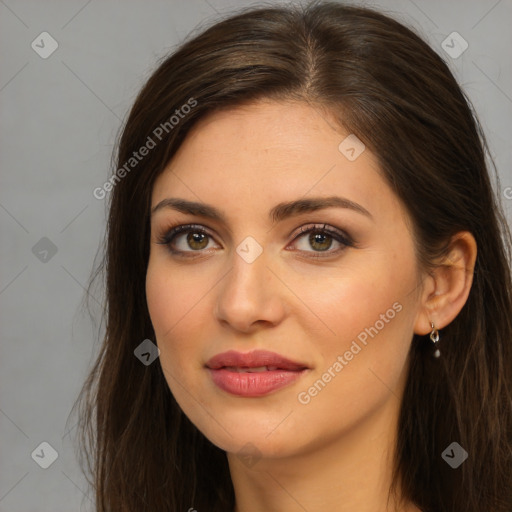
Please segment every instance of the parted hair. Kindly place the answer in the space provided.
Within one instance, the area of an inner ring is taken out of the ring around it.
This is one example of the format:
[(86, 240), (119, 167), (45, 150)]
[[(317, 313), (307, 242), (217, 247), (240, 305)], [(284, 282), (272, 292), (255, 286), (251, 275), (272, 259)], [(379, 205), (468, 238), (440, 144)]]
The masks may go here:
[[(134, 349), (146, 338), (155, 340), (146, 302), (145, 279), (149, 255), (151, 193), (154, 181), (174, 156), (191, 127), (206, 114), (261, 99), (302, 101), (331, 113), (349, 133), (354, 133), (375, 155), (385, 177), (410, 216), (419, 266), (430, 273), (449, 249), (452, 237), (461, 230), (472, 232), (478, 247), (473, 283), (466, 303), (456, 318), (442, 330), (442, 357), (433, 359), (428, 336), (413, 336), (408, 361), (408, 377), (400, 411), (392, 492), (399, 488), (401, 499), (414, 502), (424, 512), (508, 512), (512, 511), (512, 332), (511, 235), (498, 196), (499, 180), (474, 109), (444, 60), (418, 34), (392, 18), (372, 9), (331, 2), (315, 2), (304, 5), (265, 6), (242, 10), (197, 31), (160, 62), (139, 93), (121, 131), (116, 148), (114, 172), (121, 168), (161, 125), (192, 98), (198, 103), (172, 127), (136, 166), (115, 183), (109, 197), (106, 242), (91, 283), (102, 275), (105, 295), (103, 315), (105, 330), (97, 356), (75, 405), (79, 414), (79, 439), (81, 460), (95, 493), (97, 512), (183, 512), (193, 507), (199, 511), (225, 512), (234, 510), (234, 493), (225, 452), (212, 444), (184, 415), (169, 389), (159, 361), (145, 367), (134, 355)], [(455, 440), (468, 452), (468, 459), (454, 470), (443, 459), (441, 453)]]

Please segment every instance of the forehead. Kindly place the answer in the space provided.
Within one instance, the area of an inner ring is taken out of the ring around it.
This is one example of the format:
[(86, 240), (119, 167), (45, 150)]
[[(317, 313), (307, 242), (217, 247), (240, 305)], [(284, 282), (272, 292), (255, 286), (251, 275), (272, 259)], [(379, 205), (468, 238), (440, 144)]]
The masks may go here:
[(321, 152), (326, 158), (339, 156), (339, 143), (349, 134), (338, 125), (331, 113), (301, 102), (278, 102), (267, 100), (261, 100), (249, 104), (212, 113), (204, 117), (193, 127), (173, 160), (175, 166), (191, 146), (194, 154), (186, 157), (208, 158), (212, 153), (218, 158), (214, 163), (235, 165), (239, 160), (243, 160), (245, 168), (249, 164), (247, 155), (256, 163), (272, 159), (274, 165), (284, 168), (302, 162), (307, 165), (297, 165), (299, 169), (306, 166), (310, 168)]
[(279, 202), (309, 196), (324, 196), (341, 195), (362, 204), (373, 205), (384, 200), (385, 193), (393, 195), (382, 176), (375, 156), (367, 149), (351, 162), (338, 147), (350, 133), (338, 126), (333, 117), (324, 111), (304, 103), (260, 101), (240, 107), (213, 113), (199, 121), (189, 133), (172, 160), (156, 181), (153, 189), (152, 206), (171, 195), (192, 200), (218, 204), (222, 207), (261, 207), (262, 201), (268, 202), (269, 208)]

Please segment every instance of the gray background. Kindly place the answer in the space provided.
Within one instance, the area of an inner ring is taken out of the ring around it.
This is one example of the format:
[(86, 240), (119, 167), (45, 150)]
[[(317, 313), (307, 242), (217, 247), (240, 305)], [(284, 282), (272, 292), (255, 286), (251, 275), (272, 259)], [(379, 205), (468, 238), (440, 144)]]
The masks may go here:
[[(162, 1), (76, 0), (72, 1), (0, 0), (0, 163), (1, 167), (0, 226), (3, 238), (0, 260), (1, 353), (0, 366), (0, 512), (93, 510), (92, 496), (76, 461), (72, 439), (74, 421), (66, 421), (96, 350), (95, 339), (97, 328), (79, 307), (105, 227), (106, 201), (94, 199), (92, 192), (109, 176), (110, 157), (117, 132), (137, 92), (155, 66), (156, 59), (171, 51), (191, 29), (250, 2), (220, 0)], [(506, 187), (512, 186), (510, 141), (512, 129), (511, 38), (512, 0), (459, 1), (385, 0), (363, 4), (376, 6), (418, 30), (448, 62), (477, 110), (503, 183), (499, 192), (504, 201), (509, 221), (512, 217), (512, 192), (506, 199)], [(457, 60), (448, 56), (440, 45), (453, 30), (461, 34), (470, 46)], [(30, 45), (43, 31), (48, 31), (60, 46), (49, 58), (43, 60)], [(40, 443), (47, 442), (58, 452), (58, 459), (44, 470), (30, 456), (36, 448), (41, 460), (50, 456), (47, 448), (42, 457)], [(47, 252), (48, 244), (47, 237), (58, 252)], [(91, 302), (102, 301), (99, 290)]]

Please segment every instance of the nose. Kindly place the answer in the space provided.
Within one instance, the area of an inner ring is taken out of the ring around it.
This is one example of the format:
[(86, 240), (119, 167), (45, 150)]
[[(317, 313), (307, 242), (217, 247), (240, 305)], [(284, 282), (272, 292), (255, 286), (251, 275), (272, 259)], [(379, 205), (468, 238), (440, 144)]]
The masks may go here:
[(267, 266), (267, 258), (264, 251), (252, 264), (247, 262), (234, 251), (232, 262), (232, 267), (217, 288), (218, 292), (215, 308), (215, 315), (219, 322), (240, 332), (251, 332), (264, 326), (277, 325), (284, 318), (285, 308), (282, 296), (283, 286)]

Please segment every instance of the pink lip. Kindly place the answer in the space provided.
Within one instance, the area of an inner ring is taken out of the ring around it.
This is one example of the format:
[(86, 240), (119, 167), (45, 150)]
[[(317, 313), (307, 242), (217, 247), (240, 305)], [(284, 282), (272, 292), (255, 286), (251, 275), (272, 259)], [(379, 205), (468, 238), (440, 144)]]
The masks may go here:
[[(309, 368), (304, 364), (296, 362), (272, 352), (258, 350), (248, 353), (242, 353), (234, 351), (230, 351), (219, 354), (210, 359), (206, 364), (214, 383), (220, 388), (225, 391), (238, 396), (253, 397), (262, 396), (281, 388), (293, 382), (302, 376)], [(255, 372), (236, 370), (246, 370), (263, 366), (271, 367), (270, 370)]]
[(280, 369), (289, 370), (301, 370), (309, 367), (307, 365), (293, 361), (278, 354), (273, 352), (261, 350), (257, 350), (247, 353), (243, 353), (232, 350), (215, 355), (206, 364), (207, 367), (215, 370), (224, 367), (229, 367), (252, 368), (264, 366), (275, 366)]

